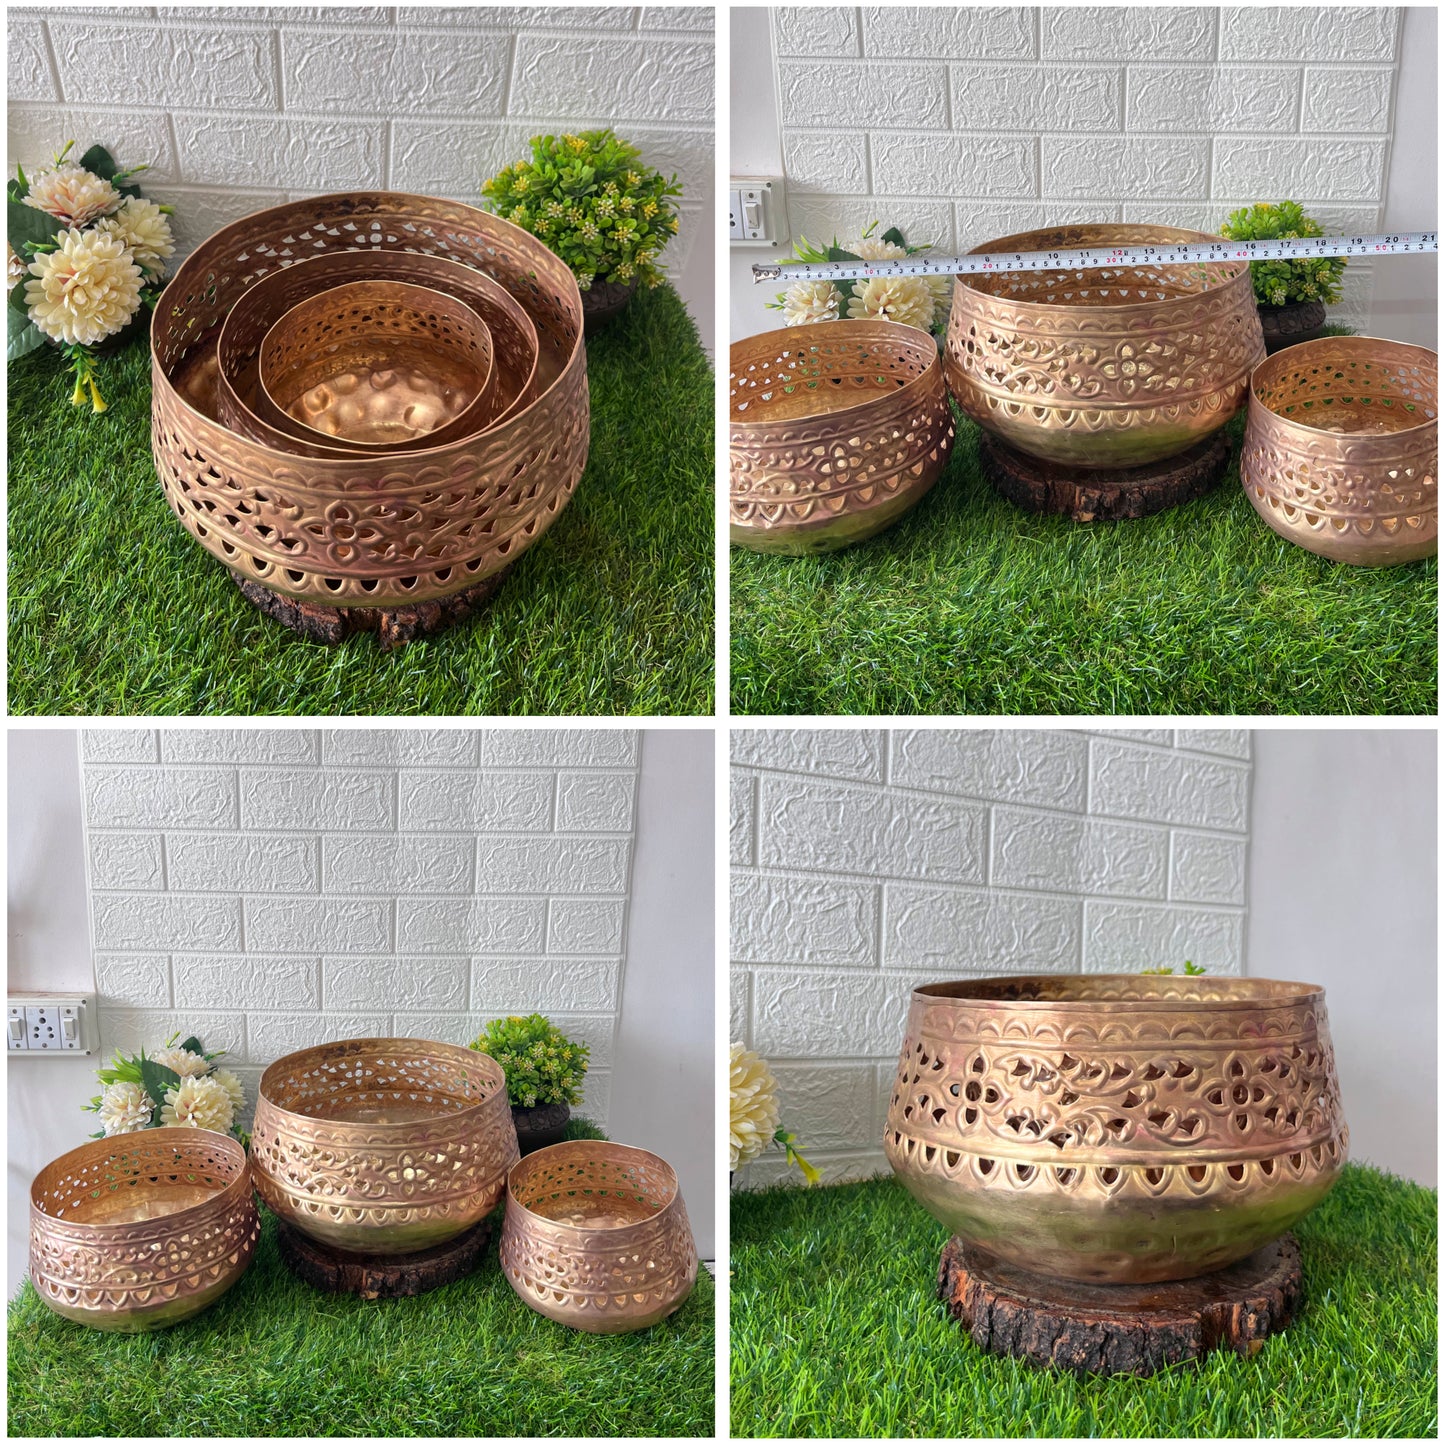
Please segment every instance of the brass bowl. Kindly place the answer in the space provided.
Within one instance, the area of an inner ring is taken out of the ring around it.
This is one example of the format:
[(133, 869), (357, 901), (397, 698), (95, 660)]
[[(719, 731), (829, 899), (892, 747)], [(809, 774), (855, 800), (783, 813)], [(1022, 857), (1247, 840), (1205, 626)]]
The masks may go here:
[(167, 1327), (208, 1307), (238, 1281), (252, 1260), (260, 1230), (245, 1151), (233, 1137), (193, 1127), (149, 1129), (89, 1142), (48, 1164), (34, 1179), (30, 1193), (30, 1280), (49, 1309), (69, 1320), (112, 1332), (139, 1332)]
[[(218, 333), (213, 369), (215, 414), (221, 423), (249, 441), (299, 456), (355, 459), (358, 453), (421, 453), (463, 441), (521, 412), (535, 400), (539, 345), (535, 326), (521, 304), (497, 282), (470, 267), (442, 257), (396, 252), (344, 251), (324, 254), (274, 271), (247, 290), (233, 306)], [(476, 414), (460, 418), (402, 448), (328, 438), (305, 429), (269, 402), (260, 379), (260, 352), (268, 333), (289, 310), (328, 290), (364, 281), (389, 281), (439, 291), (467, 305), (485, 323), (493, 344), (493, 372)]]
[[(1182, 453), (1226, 424), (1243, 405), (1250, 373), (1266, 352), (1246, 261), (1182, 266), (982, 274), (956, 277), (944, 362), (949, 385), (961, 409), (983, 428), (1029, 456), (1063, 464), (1090, 467), (1140, 466)], [(1031, 231), (988, 242), (974, 253), (1019, 252), (1217, 240), (1204, 233), (1162, 226), (1098, 224)]]
[(889, 321), (841, 321), (769, 331), (732, 345), (730, 356), (730, 541), (751, 550), (802, 555), (834, 550), (873, 536), (897, 520), (927, 493), (943, 470), (953, 442), (954, 427), (936, 343), (928, 332)]
[(643, 1149), (602, 1141), (578, 1140), (554, 1145), (525, 1156), (510, 1172), (500, 1254), (503, 1271), (519, 1297), (534, 1310), (559, 1323), (591, 1333), (623, 1333), (647, 1328), (673, 1313), (691, 1293), (698, 1269), (697, 1251), (674, 1171), (663, 1159)]
[(450, 1044), (416, 1039), (353, 1039), (302, 1050), (271, 1063), (260, 1080), (250, 1149), (256, 1192), (280, 1219), (321, 1244), (356, 1253), (384, 1255), (414, 1253), (454, 1238), (484, 1218), (502, 1198), (507, 1171), (519, 1156), (503, 1072), (489, 1056)]
[(1346, 1160), (1348, 1136), (1341, 1109), (1322, 989), (1312, 985), (1239, 978), (1087, 975), (1022, 977), (931, 984), (914, 992), (883, 1143), (890, 1165), (920, 1204), (967, 1243), (1036, 1273), (1092, 1282), (1145, 1283), (1193, 1277), (1230, 1265), (1283, 1233), (1325, 1197)]
[(1390, 566), (1437, 554), (1438, 396), (1437, 355), (1425, 348), (1371, 337), (1325, 337), (1283, 349), (1257, 368), (1253, 376), (1240, 467), (1241, 482), (1255, 510), (1277, 534), (1320, 556), (1360, 566)]
[(265, 334), (259, 356), (260, 397), (267, 404), (263, 417), (274, 425), (290, 424), (320, 440), (406, 450), (454, 426), (463, 436), (481, 430), (490, 419), (489, 390), (493, 375), (493, 345), (487, 323), (466, 304), (430, 288), (392, 281), (358, 281), (319, 292), (288, 310)]
[[(569, 500), (585, 468), (589, 439), (589, 413), (580, 293), (571, 270), (534, 237), (496, 216), (456, 203), (398, 193), (366, 192), (322, 196), (258, 212), (213, 234), (179, 266), (152, 317), (152, 443), (159, 478), (175, 516), (199, 544), (241, 577), (286, 595), (332, 606), (390, 607), (435, 600), (465, 590), (511, 564), (545, 531)], [(479, 435), (428, 450), (384, 456), (304, 456), (251, 441), (218, 422), (216, 338), (229, 311), (248, 289), (276, 271), (324, 254), (363, 250), (367, 256), (405, 252), (419, 268), (432, 256), (464, 263), (501, 284), (525, 309), (538, 330), (536, 401)]]

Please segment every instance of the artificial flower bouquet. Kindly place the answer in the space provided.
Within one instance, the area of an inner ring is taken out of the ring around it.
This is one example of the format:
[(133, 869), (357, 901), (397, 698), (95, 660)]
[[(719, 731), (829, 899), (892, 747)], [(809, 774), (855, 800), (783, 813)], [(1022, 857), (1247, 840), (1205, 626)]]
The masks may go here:
[[(831, 322), (841, 318), (886, 320), (914, 326), (940, 337), (946, 329), (951, 305), (953, 277), (949, 276), (902, 276), (833, 281), (797, 281), (767, 306), (783, 312), (786, 326)], [(827, 248), (818, 248), (801, 236), (789, 260), (815, 263), (896, 259), (931, 251), (932, 245), (910, 246), (895, 226), (876, 238), (873, 234), (879, 223), (875, 221), (865, 230), (859, 240), (844, 248), (835, 238)]]
[(820, 1171), (803, 1158), (796, 1148), (796, 1136), (781, 1126), (776, 1080), (764, 1058), (737, 1042), (732, 1042), (730, 1054), (730, 1171), (734, 1172), (773, 1144), (781, 1147), (789, 1164), (799, 1168), (810, 1185), (818, 1183), (821, 1177)]
[(148, 166), (122, 170), (104, 147), (92, 146), (78, 162), (68, 160), (74, 141), (56, 155), (53, 166), (28, 177), (21, 167), (7, 185), (7, 360), (14, 360), (50, 342), (65, 351), (75, 377), (74, 405), (89, 400), (96, 413), (107, 409), (95, 378), (97, 347), (125, 329), (142, 309), (153, 307), (164, 285), (166, 259), (175, 251), (169, 220), (172, 208), (146, 200), (132, 178)]
[(130, 1058), (117, 1052), (111, 1066), (96, 1071), (103, 1091), (82, 1108), (99, 1115), (103, 1128), (91, 1138), (107, 1137), (157, 1127), (193, 1127), (234, 1134), (243, 1144), (247, 1141), (237, 1123), (246, 1103), (243, 1087), (235, 1074), (215, 1065), (224, 1052), (208, 1053), (195, 1035), (177, 1044), (178, 1033), (150, 1056), (143, 1050)]

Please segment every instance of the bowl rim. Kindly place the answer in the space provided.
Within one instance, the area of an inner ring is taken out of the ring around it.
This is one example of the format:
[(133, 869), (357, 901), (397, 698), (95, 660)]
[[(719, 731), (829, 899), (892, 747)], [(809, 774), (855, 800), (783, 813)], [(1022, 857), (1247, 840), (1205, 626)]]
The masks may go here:
[(1250, 374), (1249, 397), (1251, 406), (1257, 405), (1275, 422), (1310, 438), (1359, 439), (1388, 442), (1423, 434), (1438, 427), (1438, 400), (1436, 405), (1437, 416), (1388, 433), (1344, 433), (1313, 425), (1282, 413), (1258, 395), (1257, 383), (1260, 373), (1282, 358), (1289, 360), (1290, 354), (1341, 343), (1346, 350), (1358, 349), (1358, 343), (1366, 343), (1373, 347), (1386, 346), (1405, 352), (1416, 352), (1436, 366), (1438, 390), (1438, 352), (1427, 347), (1382, 337), (1354, 334), (1355, 335), (1321, 337), (1282, 348), (1260, 362)]
[[(528, 1226), (535, 1222), (549, 1229), (580, 1235), (634, 1229), (659, 1219), (676, 1205), (681, 1198), (680, 1181), (674, 1167), (660, 1156), (642, 1147), (605, 1140), (565, 1140), (523, 1156), (507, 1170), (505, 1194), (508, 1212), (514, 1205)], [(634, 1156), (666, 1169), (670, 1182), (670, 1191), (663, 1205), (645, 1218), (618, 1223), (582, 1225), (551, 1219), (535, 1211), (516, 1197), (513, 1191), (513, 1176), (531, 1162), (561, 1151), (572, 1155), (589, 1153), (589, 1146), (600, 1146)]]
[(287, 1108), (266, 1097), (267, 1079), (302, 1056), (323, 1051), (352, 1049), (357, 1056), (362, 1055), (361, 1045), (413, 1046), (416, 1052), (444, 1051), (455, 1056), (458, 1062), (480, 1063), (495, 1072), (497, 1087), (486, 1098), (460, 1109), (437, 1114), (436, 1121), (465, 1123), (479, 1117), (483, 1111), (494, 1107), (499, 1096), (505, 1101), (507, 1094), (504, 1070), (494, 1059), (482, 1052), (444, 1041), (385, 1036), (330, 1041), (293, 1051), (275, 1060), (265, 1068), (257, 1084), (257, 1109), (264, 1099), (268, 1109), (285, 1118), (301, 1120), (311, 1124), (330, 1125), (338, 1129), (363, 1129), (369, 1133), (375, 1130), (400, 1132), (417, 1128), (417, 1120), (374, 1122), (329, 1119)]
[(138, 1221), (95, 1222), (68, 1218), (48, 1212), (37, 1199), (38, 1180), (49, 1170), (62, 1165), (78, 1155), (103, 1152), (102, 1146), (107, 1146), (113, 1151), (125, 1147), (121, 1141), (138, 1136), (163, 1135), (176, 1138), (176, 1142), (192, 1142), (199, 1134), (224, 1141), (228, 1152), (239, 1154), (241, 1167), (237, 1176), (224, 1187), (204, 1199), (157, 1219), (179, 1220), (196, 1210), (211, 1209), (224, 1200), (229, 1208), (231, 1196), (249, 1194), (251, 1187), (251, 1162), (248, 1152), (232, 1134), (188, 1126), (160, 1126), (88, 1141), (48, 1162), (37, 1173), (30, 1185), (30, 1213), (32, 1220), (41, 1219), (47, 1227), (55, 1226), (70, 1230), (91, 1230), (102, 1232), (135, 1230)]
[[(744, 431), (751, 438), (765, 436), (769, 430), (794, 428), (810, 421), (841, 422), (864, 418), (883, 401), (891, 401), (898, 395), (929, 385), (935, 370), (942, 377), (943, 369), (942, 350), (931, 332), (901, 323), (870, 318), (840, 318), (834, 322), (825, 324), (829, 335), (840, 335), (836, 328), (847, 327), (845, 335), (874, 332), (886, 327), (885, 335), (900, 331), (913, 333), (933, 344), (934, 355), (921, 374), (908, 380), (894, 392), (888, 392), (837, 408), (785, 419), (767, 418), (755, 421), (733, 417), (730, 390), (727, 426), (732, 431)], [(796, 333), (816, 329), (808, 327), (783, 327), (744, 338), (730, 345), (730, 372), (732, 349), (774, 338), (786, 339), (789, 344), (796, 345), (803, 339)], [(909, 342), (921, 348), (923, 344), (910, 337)], [(947, 406), (947, 385), (942, 405)]]
[[(1243, 280), (1250, 288), (1250, 312), (1256, 311), (1248, 263), (1238, 263), (1243, 267), (1239, 273), (1201, 292), (1168, 297), (1163, 299), (1112, 303), (1106, 305), (1082, 307), (1053, 302), (1031, 301), (1026, 298), (998, 297), (975, 286), (968, 275), (958, 274), (954, 279), (976, 297), (996, 300), (1034, 312), (1073, 317), (1124, 314), (1176, 304), (1193, 296), (1215, 295)], [(1045, 249), (1041, 247), (1011, 246), (1007, 243), (1076, 227), (1131, 232), (1143, 230), (1165, 230), (1177, 232), (1175, 239), (1190, 242), (1227, 240), (1218, 234), (1162, 224), (1105, 222), (1097, 222), (1037, 228), (990, 240), (970, 249), (969, 255), (1011, 250)], [(1113, 239), (1127, 243), (1127, 236), (1121, 234)], [(1092, 249), (1089, 245), (1069, 249)], [(1006, 273), (980, 273), (998, 276)], [(1225, 265), (1236, 263), (1220, 262), (1215, 264)]]
[[(1132, 1012), (1168, 1010), (1182, 1012), (1200, 1010), (1235, 1012), (1318, 1003), (1324, 999), (1325, 989), (1317, 984), (1249, 976), (1225, 975), (1149, 975), (1118, 973), (1076, 973), (1048, 974), (1030, 973), (947, 980), (918, 985), (911, 994), (912, 1002), (930, 1004), (953, 1002), (988, 1011), (1024, 1011), (1030, 1013), (1093, 1009), (1105, 1004), (1110, 1009)], [(1124, 980), (1149, 987), (1152, 980), (1181, 982), (1185, 979), (1269, 986), (1254, 998), (1193, 999), (1161, 997), (1145, 999), (1082, 998), (1072, 999), (1021, 999), (970, 997), (964, 990), (991, 985), (1015, 986), (1063, 980)]]

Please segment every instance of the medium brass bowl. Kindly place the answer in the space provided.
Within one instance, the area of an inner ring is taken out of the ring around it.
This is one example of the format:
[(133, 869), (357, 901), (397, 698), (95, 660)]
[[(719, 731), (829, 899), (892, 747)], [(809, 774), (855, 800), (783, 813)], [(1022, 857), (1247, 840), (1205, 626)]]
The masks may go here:
[[(1244, 404), (1250, 371), (1266, 354), (1246, 261), (1180, 266), (981, 274), (956, 277), (944, 368), (959, 407), (983, 428), (1028, 455), (1068, 465), (1102, 467), (1143, 465), (1182, 453), (1226, 424)], [(1022, 252), (1218, 240), (1204, 233), (1162, 226), (1098, 224), (1031, 231), (988, 242), (975, 253)]]
[(90, 1142), (50, 1163), (35, 1177), (30, 1190), (30, 1278), (44, 1304), (64, 1318), (104, 1330), (135, 1333), (162, 1328), (199, 1313), (222, 1295), (246, 1272), (260, 1233), (245, 1151), (231, 1136), (187, 1127), (149, 1129)]
[(1374, 337), (1324, 337), (1284, 349), (1255, 369), (1239, 472), (1247, 497), (1265, 522), (1279, 535), (1320, 556), (1360, 566), (1390, 566), (1436, 555), (1438, 530), (1438, 384), (1436, 352)]
[(928, 332), (889, 321), (843, 321), (788, 328), (757, 335), (731, 346), (730, 433), (730, 534), (732, 542), (751, 550), (799, 555), (831, 551), (871, 537), (891, 524), (920, 500), (940, 476), (953, 443), (954, 427), (936, 344)]
[(883, 1143), (890, 1165), (922, 1206), (968, 1243), (1035, 1273), (1102, 1283), (1146, 1283), (1192, 1277), (1228, 1266), (1280, 1235), (1324, 1198), (1346, 1161), (1347, 1145), (1322, 990), (1313, 985), (1240, 978), (1087, 975), (1000, 978), (927, 985), (914, 992)]
[(299, 1051), (270, 1064), (261, 1077), (250, 1150), (257, 1194), (283, 1221), (320, 1243), (351, 1252), (383, 1255), (412, 1253), (440, 1244), (468, 1230), (497, 1206), (505, 1187), (507, 1170), (519, 1156), (503, 1072), (489, 1056), (450, 1044), (416, 1039), (353, 1039)]
[(510, 1170), (500, 1254), (502, 1268), (515, 1291), (532, 1309), (561, 1324), (592, 1333), (623, 1333), (647, 1328), (673, 1313), (692, 1292), (698, 1268), (697, 1251), (674, 1171), (663, 1159), (645, 1150), (604, 1141), (564, 1141), (526, 1156)]

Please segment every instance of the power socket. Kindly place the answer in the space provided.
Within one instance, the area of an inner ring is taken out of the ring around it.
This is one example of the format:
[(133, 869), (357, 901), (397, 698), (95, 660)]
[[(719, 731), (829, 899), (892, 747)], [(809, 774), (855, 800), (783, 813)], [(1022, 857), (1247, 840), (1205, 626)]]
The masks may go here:
[(95, 1050), (94, 1023), (94, 996), (80, 994), (38, 994), (26, 996), (8, 996), (7, 1053), (23, 1052), (31, 1056), (48, 1053), (90, 1054)]

